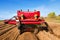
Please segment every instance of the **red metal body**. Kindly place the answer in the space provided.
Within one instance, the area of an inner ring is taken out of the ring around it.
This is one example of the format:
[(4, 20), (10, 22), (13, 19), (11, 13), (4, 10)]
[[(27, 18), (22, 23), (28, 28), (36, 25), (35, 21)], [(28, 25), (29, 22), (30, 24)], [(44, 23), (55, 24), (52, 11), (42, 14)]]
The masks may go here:
[[(44, 22), (44, 20), (41, 20), (40, 17), (40, 11), (36, 11), (32, 12), (28, 11), (26, 12), (22, 11), (18, 11), (17, 14), (18, 18), (21, 22), (23, 24), (40, 24)], [(21, 19), (21, 14), (23, 14), (25, 18), (22, 20)], [(36, 20), (34, 17), (36, 14), (38, 17)]]
[[(40, 24), (46, 21), (43, 21), (45, 20), (40, 19), (40, 11), (33, 11), (35, 12), (27, 11), (17, 11), (17, 16), (19, 21), (20, 20), (22, 24)], [(16, 24), (16, 20), (8, 19), (10, 20), (4, 20), (4, 22), (7, 22), (9, 24)], [(21, 17), (22, 13), (24, 16), (24, 18), (22, 20)], [(39, 16), (37, 17), (39, 18), (35, 19), (35, 15)]]
[(6, 24), (12, 24), (16, 25), (16, 20), (5, 20), (3, 21), (8, 23)]

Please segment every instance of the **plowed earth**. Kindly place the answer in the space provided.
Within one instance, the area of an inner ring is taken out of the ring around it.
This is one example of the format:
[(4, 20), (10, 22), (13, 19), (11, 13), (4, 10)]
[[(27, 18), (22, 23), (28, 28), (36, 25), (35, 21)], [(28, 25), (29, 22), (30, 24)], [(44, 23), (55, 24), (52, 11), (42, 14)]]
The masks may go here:
[(30, 32), (24, 32), (24, 33), (20, 35), (19, 32), (19, 31), (16, 25), (6, 24), (0, 23), (0, 40), (60, 40), (60, 23), (58, 23), (48, 22), (49, 26), (50, 26), (54, 33), (55, 34), (52, 34), (43, 30), (44, 31), (41, 31), (37, 34), (36, 35)]

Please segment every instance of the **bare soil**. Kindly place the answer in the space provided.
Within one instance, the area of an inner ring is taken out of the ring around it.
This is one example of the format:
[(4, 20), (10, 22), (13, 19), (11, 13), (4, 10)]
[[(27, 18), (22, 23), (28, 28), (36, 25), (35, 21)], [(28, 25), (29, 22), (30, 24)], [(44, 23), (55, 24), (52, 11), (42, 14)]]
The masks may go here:
[[(43, 31), (40, 31), (38, 34), (35, 35), (35, 34), (32, 33), (31, 32), (25, 32), (23, 34), (20, 35), (19, 33), (19, 31), (16, 25), (5, 25), (5, 27), (1, 25), (0, 26), (2, 26), (0, 29), (0, 34), (1, 34), (0, 36), (0, 40), (60, 40), (60, 23), (48, 22), (49, 25), (50, 27), (53, 30), (54, 34), (52, 34), (43, 30)], [(0, 24), (4, 24), (2, 22)], [(1, 34), (2, 32), (4, 32), (3, 34)], [(2, 31), (3, 28), (3, 31)], [(14, 27), (13, 26), (14, 26)], [(5, 31), (5, 32), (4, 31)]]

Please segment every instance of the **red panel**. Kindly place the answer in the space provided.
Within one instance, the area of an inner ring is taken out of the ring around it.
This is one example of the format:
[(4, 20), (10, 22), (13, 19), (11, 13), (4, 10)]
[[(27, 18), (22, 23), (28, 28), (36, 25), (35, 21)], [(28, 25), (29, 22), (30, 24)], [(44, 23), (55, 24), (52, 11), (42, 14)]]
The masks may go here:
[(17, 14), (18, 18), (22, 13), (27, 19), (32, 18), (34, 18), (34, 15), (37, 14), (40, 18), (40, 11), (29, 12), (25, 12), (21, 11), (23, 12), (18, 11)]
[(45, 21), (40, 21), (36, 22), (22, 22), (22, 24), (40, 24), (44, 22)]
[(10, 22), (9, 20), (9, 24), (16, 24), (16, 21), (15, 20), (11, 20)]
[(34, 22), (39, 20), (31, 19), (25, 19), (20, 21), (27, 22)]
[[(37, 17), (40, 17), (40, 11), (33, 11), (35, 12), (28, 11), (30, 12), (26, 11), (19, 11), (18, 10), (17, 15), (20, 20), (20, 16), (22, 13), (25, 17), (25, 19), (20, 21), (22, 21), (22, 24), (40, 24), (44, 22), (44, 20), (41, 21), (40, 22), (39, 18), (38, 19), (36, 20), (34, 19), (34, 15), (37, 14), (39, 16)], [(38, 20), (39, 20), (39, 21), (36, 21)]]

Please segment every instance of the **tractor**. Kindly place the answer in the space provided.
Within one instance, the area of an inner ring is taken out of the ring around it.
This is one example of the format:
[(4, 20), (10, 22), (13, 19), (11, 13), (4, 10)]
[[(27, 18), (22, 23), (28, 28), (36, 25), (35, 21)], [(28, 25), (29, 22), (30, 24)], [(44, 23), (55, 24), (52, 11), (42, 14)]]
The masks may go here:
[[(28, 8), (28, 11), (24, 11), (20, 10), (17, 11), (17, 16), (15, 16), (8, 20), (4, 20), (4, 23), (7, 24), (17, 24), (18, 26), (18, 27), (20, 34), (24, 33), (25, 32), (31, 32), (35, 34), (36, 34), (40, 31), (46, 30), (44, 31), (48, 32), (48, 31), (52, 33), (53, 33), (51, 28), (49, 26), (47, 22), (45, 22), (44, 18), (40, 18), (40, 11), (35, 11), (37, 10), (31, 11), (30, 12)], [(17, 20), (12, 20), (12, 18), (15, 18)]]

